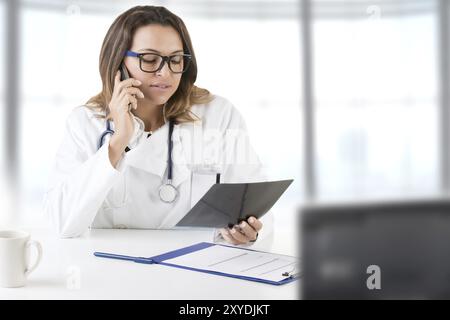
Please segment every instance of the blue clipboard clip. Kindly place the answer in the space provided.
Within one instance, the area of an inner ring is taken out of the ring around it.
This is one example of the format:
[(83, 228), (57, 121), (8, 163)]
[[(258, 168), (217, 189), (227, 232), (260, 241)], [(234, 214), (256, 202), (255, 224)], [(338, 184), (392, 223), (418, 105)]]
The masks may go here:
[(301, 277), (302, 276), (302, 272), (300, 271), (296, 271), (298, 266), (295, 264), (293, 269), (289, 271), (282, 273), (282, 276), (287, 277), (289, 279), (297, 279)]

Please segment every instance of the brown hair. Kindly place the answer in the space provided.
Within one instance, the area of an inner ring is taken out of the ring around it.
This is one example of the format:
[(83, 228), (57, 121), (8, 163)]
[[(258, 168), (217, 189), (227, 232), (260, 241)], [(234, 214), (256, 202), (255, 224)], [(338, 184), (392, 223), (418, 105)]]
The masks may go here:
[(107, 107), (112, 97), (115, 75), (123, 60), (125, 53), (130, 47), (132, 43), (134, 33), (139, 27), (151, 24), (156, 24), (173, 27), (179, 34), (183, 44), (183, 50), (192, 55), (191, 63), (187, 71), (183, 73), (178, 87), (176, 91), (169, 99), (166, 104), (165, 115), (167, 119), (174, 119), (177, 123), (194, 121), (198, 119), (190, 110), (192, 104), (199, 104), (211, 102), (212, 97), (208, 90), (200, 88), (194, 85), (197, 77), (197, 64), (194, 51), (188, 31), (183, 21), (177, 16), (164, 7), (158, 6), (137, 6), (130, 9), (118, 16), (110, 27), (103, 42), (100, 54), (99, 63), (99, 69), (102, 81), (102, 91), (98, 94), (87, 101), (86, 106), (92, 109), (104, 111), (107, 115)]

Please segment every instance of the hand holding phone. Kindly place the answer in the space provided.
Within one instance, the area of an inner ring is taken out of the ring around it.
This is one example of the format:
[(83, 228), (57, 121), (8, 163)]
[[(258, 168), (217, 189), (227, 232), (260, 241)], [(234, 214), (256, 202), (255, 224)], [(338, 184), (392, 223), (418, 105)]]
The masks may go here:
[(109, 144), (114, 144), (118, 150), (121, 150), (120, 154), (124, 151), (131, 138), (134, 131), (133, 115), (131, 113), (131, 108), (137, 109), (137, 98), (144, 98), (143, 92), (138, 88), (142, 83), (138, 80), (131, 78), (124, 64), (122, 63), (115, 76), (114, 82), (114, 86), (111, 100), (108, 106), (109, 110), (109, 117), (114, 121), (114, 133)]

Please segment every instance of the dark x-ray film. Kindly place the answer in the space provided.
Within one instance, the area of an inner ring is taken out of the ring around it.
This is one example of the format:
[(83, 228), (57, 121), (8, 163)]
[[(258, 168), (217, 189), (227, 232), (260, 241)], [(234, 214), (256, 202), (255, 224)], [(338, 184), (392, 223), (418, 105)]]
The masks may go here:
[(196, 204), (176, 226), (205, 227), (224, 227), (230, 224), (236, 224), (245, 219), (251, 216), (260, 218), (269, 211), (293, 181), (294, 180), (286, 180), (250, 183), (234, 183), (214, 184), (208, 191)]

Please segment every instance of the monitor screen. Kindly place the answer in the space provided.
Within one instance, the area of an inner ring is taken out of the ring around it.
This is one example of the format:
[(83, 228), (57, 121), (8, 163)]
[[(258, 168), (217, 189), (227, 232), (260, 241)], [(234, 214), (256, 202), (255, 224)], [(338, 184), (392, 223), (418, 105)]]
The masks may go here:
[(411, 200), (333, 205), (310, 205), (302, 208), (301, 223), (301, 246), (302, 266), (301, 297), (307, 299), (411, 299), (450, 298), (450, 199)]

